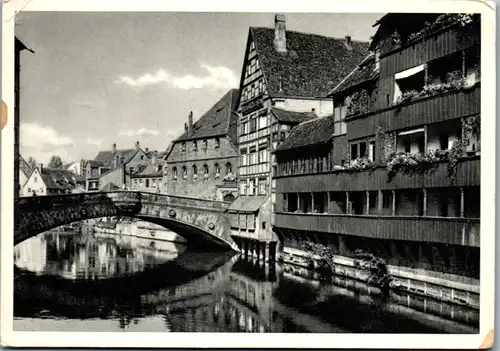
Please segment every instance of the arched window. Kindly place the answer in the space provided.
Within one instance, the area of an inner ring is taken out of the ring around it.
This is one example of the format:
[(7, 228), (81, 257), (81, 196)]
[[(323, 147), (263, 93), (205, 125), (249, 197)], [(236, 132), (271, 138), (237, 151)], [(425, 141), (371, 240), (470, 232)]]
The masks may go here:
[(214, 166), (215, 170), (215, 176), (217, 179), (220, 175), (220, 166), (217, 162)]
[(218, 149), (220, 146), (220, 141), (219, 137), (216, 137), (215, 140), (215, 149)]
[(172, 168), (173, 179), (176, 180), (177, 178), (177, 168), (175, 167)]
[(204, 164), (203, 167), (204, 174), (204, 178), (208, 178), (209, 174), (209, 168), (207, 164)]
[(186, 166), (183, 166), (182, 169), (182, 175), (183, 179), (187, 179), (187, 170)]
[(197, 178), (197, 167), (198, 166), (194, 165), (193, 164), (192, 169), (193, 178)]
[(226, 164), (226, 175), (228, 174), (232, 174), (232, 166), (230, 162), (229, 162), (227, 163)]

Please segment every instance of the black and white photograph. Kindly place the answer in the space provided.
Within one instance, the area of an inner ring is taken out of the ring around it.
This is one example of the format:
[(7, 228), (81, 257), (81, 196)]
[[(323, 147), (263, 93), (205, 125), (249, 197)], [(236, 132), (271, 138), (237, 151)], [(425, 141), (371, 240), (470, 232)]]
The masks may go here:
[[(2, 253), (8, 254), (8, 294), (2, 287), (2, 321), (8, 319), (9, 338), (2, 337), (4, 346), (27, 345), (30, 333), (56, 332), (60, 335), (78, 333), (78, 346), (121, 346), (144, 333), (159, 340), (157, 346), (172, 346), (162, 333), (172, 333), (189, 345), (204, 345), (193, 339), (226, 335), (233, 345), (267, 334), (291, 347), (286, 338), (326, 337), (324, 347), (336, 346), (335, 337), (352, 336), (341, 345), (380, 347), (372, 342), (376, 334), (408, 336), (390, 344), (404, 349), (446, 335), (457, 337), (455, 347), (478, 346), (493, 327), (493, 282), (494, 261), (494, 65), (484, 61), (486, 28), (493, 27), (494, 10), (477, 2), (475, 11), (440, 10), (402, 11), (334, 11), (270, 11), (259, 5), (249, 11), (111, 11), (94, 11), (21, 8), (5, 21), (10, 55), (3, 84), (6, 124), (2, 131), (2, 222)], [(90, 340), (100, 333), (115, 335), (102, 345)], [(72, 346), (76, 339), (54, 345)], [(488, 182), (488, 190), (482, 192), (481, 181)]]

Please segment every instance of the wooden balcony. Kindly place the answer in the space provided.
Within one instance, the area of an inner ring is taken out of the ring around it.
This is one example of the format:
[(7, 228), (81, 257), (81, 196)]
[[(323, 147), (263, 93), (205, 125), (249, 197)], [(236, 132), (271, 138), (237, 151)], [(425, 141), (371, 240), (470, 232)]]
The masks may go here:
[(480, 186), (480, 157), (477, 156), (469, 158), (465, 158), (460, 161), (455, 178), (452, 182), (448, 174), (448, 162), (437, 163), (427, 170), (422, 173), (411, 173), (400, 171), (390, 180), (386, 166), (381, 166), (375, 169), (355, 172), (353, 171), (344, 171), (328, 172), (316, 174), (303, 174), (297, 175), (276, 177), (276, 193), (285, 193), (340, 191), (391, 190), (402, 189), (444, 187), (457, 186)]
[(419, 242), (431, 242), (476, 247), (480, 247), (480, 219), (437, 217), (389, 216), (350, 215), (340, 214), (310, 214), (277, 212), (275, 216), (275, 227), (296, 230), (333, 233), (379, 239), (412, 241)]
[(474, 87), (467, 89), (460, 89), (433, 96), (421, 98), (402, 104), (359, 116), (354, 116), (347, 120), (347, 139), (352, 140), (376, 134), (377, 125), (379, 126), (386, 132), (441, 122), (475, 114), (481, 113), (481, 86), (477, 83)]

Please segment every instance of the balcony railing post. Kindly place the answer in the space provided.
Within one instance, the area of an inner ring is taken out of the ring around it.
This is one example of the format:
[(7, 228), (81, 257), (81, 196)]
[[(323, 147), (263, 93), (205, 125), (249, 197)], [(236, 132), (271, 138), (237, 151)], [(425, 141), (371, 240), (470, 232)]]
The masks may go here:
[(346, 214), (350, 214), (351, 210), (350, 212), (350, 206), (349, 193), (350, 192), (346, 191)]
[(464, 207), (465, 203), (464, 194), (464, 188), (462, 187), (460, 187), (460, 217), (464, 217)]
[(368, 216), (369, 214), (370, 195), (369, 191), (367, 191), (365, 192), (366, 196), (366, 207), (365, 212)]
[(311, 212), (313, 212), (314, 214), (315, 210), (315, 203), (314, 194), (312, 191), (311, 196)]
[(325, 208), (326, 212), (325, 210), (326, 213), (330, 213), (330, 207), (331, 195), (330, 191), (327, 191), (327, 203)]
[(391, 212), (393, 216), (396, 214), (396, 194), (395, 190), (392, 190), (392, 210)]
[(423, 216), (426, 216), (427, 214), (427, 189), (424, 188), (423, 191)]
[(382, 190), (378, 190), (378, 214), (382, 214), (383, 202), (383, 194)]
[(297, 193), (297, 211), (301, 210), (300, 209), (300, 193)]

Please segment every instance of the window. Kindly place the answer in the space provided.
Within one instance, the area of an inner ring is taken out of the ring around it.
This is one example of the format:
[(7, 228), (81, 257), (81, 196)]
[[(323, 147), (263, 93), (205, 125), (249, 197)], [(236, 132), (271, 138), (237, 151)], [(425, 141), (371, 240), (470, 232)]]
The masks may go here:
[(240, 182), (240, 195), (246, 195), (247, 193), (247, 186), (246, 182), (242, 182), (241, 184)]
[(181, 147), (181, 151), (184, 152), (186, 151), (186, 143), (184, 142), (182, 142)]
[(266, 222), (262, 222), (262, 229), (265, 230), (266, 228)]
[(177, 168), (175, 167), (173, 167), (172, 170), (173, 179), (176, 180), (178, 175), (177, 174)]
[(263, 115), (265, 116), (260, 116), (259, 119), (259, 129), (263, 129), (267, 127), (267, 116)]
[(33, 180), (36, 184), (37, 181), (37, 177), (35, 176)]
[(202, 141), (202, 144), (203, 150), (207, 150), (207, 140), (206, 139)]
[(252, 133), (256, 131), (257, 129), (257, 118), (252, 118), (250, 121), (250, 133)]
[(424, 152), (425, 148), (425, 131), (423, 127), (418, 129), (400, 132), (397, 136), (396, 145), (396, 152), (415, 153)]
[(193, 151), (197, 151), (197, 141), (195, 141), (197, 140), (193, 141)]
[(215, 139), (215, 149), (218, 149), (220, 146), (220, 140), (217, 136)]
[(182, 175), (183, 179), (187, 179), (187, 170), (186, 166), (183, 166), (182, 169)]
[(286, 138), (286, 132), (282, 131), (281, 130), (280, 136), (280, 140), (281, 142), (285, 140)]
[(398, 103), (401, 97), (406, 93), (412, 91), (420, 92), (424, 88), (425, 84), (426, 76), (426, 64), (417, 66), (396, 74), (395, 77), (395, 88), (394, 103)]
[(227, 162), (229, 163), (226, 163), (226, 174), (231, 174), (232, 172), (232, 167), (231, 163)]
[(217, 163), (214, 165), (216, 178), (218, 178), (220, 175), (220, 167), (218, 163)]
[(142, 161), (144, 159), (144, 155), (141, 155), (140, 158)]
[(258, 189), (259, 195), (266, 195), (266, 179), (259, 179), (258, 183), (259, 191)]
[(359, 155), (360, 157), (364, 157), (368, 155), (366, 155), (367, 150), (366, 146), (366, 142), (361, 142), (359, 145)]
[(149, 179), (145, 179), (145, 187), (148, 188), (149, 186)]
[(156, 188), (156, 179), (152, 179), (151, 182), (151, 186), (152, 188)]
[(249, 195), (255, 195), (255, 179), (251, 179), (249, 183)]
[(346, 124), (345, 119), (346, 113), (346, 109), (344, 105), (340, 105), (334, 108), (334, 135), (341, 135), (346, 133)]
[(351, 160), (354, 160), (358, 158), (358, 145), (356, 144), (351, 144), (351, 148), (350, 152)]
[(209, 174), (209, 168), (207, 164), (204, 164), (203, 166), (204, 174), (204, 178), (208, 178)]
[(197, 166), (195, 165), (192, 166), (192, 170), (193, 178), (196, 179), (197, 177)]
[(31, 188), (28, 188), (28, 192), (31, 192)]

